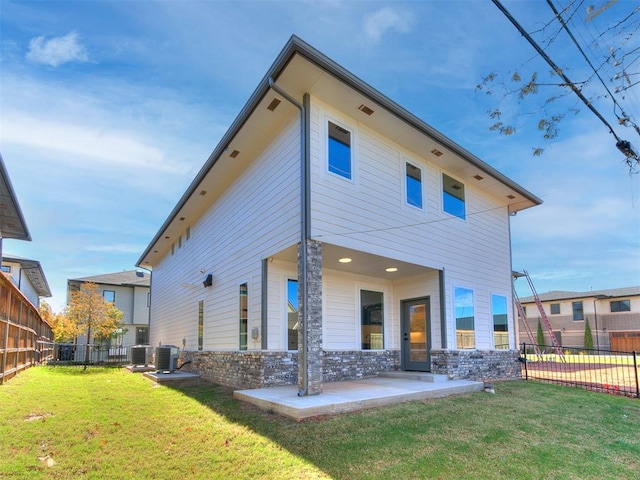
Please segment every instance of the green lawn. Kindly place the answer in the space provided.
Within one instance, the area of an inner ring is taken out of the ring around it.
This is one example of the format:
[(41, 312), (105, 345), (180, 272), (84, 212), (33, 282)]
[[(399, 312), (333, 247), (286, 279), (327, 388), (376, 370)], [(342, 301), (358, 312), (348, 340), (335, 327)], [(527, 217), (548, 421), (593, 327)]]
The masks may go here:
[[(298, 423), (234, 401), (229, 390), (211, 384), (177, 389), (156, 385), (139, 375), (124, 371), (37, 367), (25, 371), (0, 388), (0, 478), (210, 479), (225, 478), (305, 479), (322, 478), (357, 479), (467, 478), (472, 479), (604, 479), (637, 479), (640, 471), (640, 400), (530, 382), (496, 383), (496, 395), (481, 393), (404, 404)], [(39, 459), (48, 456), (57, 463), (49, 468)]]

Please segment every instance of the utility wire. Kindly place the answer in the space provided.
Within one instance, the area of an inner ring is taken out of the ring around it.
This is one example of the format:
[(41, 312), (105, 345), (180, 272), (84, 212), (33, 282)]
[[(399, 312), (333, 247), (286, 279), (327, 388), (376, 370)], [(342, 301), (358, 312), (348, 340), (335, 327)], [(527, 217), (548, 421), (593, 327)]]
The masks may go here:
[(496, 6), (516, 28), (538, 53), (566, 83), (571, 89), (580, 99), (596, 116), (609, 130), (616, 140), (616, 146), (626, 157), (635, 161), (640, 161), (639, 157), (633, 150), (629, 142), (621, 139), (615, 132), (612, 127), (608, 122), (567, 76), (535, 41), (502, 4), (497, 0), (492, 0)]
[[(617, 101), (613, 94), (609, 89), (600, 75), (572, 33), (569, 29), (562, 16), (558, 11), (551, 0), (547, 0), (547, 3), (554, 13), (556, 17), (577, 48), (592, 70), (611, 98), (615, 106), (619, 108), (623, 118), (629, 120), (632, 125), (634, 126), (636, 131), (640, 134), (640, 130), (638, 130), (638, 126), (632, 121), (630, 116), (626, 114), (622, 106)], [(619, 120), (621, 120), (617, 114), (614, 108), (614, 113)]]

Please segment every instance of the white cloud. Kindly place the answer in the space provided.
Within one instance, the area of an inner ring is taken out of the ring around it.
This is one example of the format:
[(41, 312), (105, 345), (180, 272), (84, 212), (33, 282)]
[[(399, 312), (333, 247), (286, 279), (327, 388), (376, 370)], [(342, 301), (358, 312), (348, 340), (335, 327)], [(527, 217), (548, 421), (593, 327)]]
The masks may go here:
[(412, 22), (412, 18), (408, 13), (395, 10), (389, 7), (386, 7), (366, 16), (364, 20), (364, 33), (369, 39), (377, 43), (389, 30), (395, 30), (404, 33), (409, 32)]
[(78, 43), (78, 35), (75, 31), (61, 37), (57, 37), (47, 40), (42, 36), (32, 38), (29, 44), (29, 50), (26, 56), (27, 59), (33, 62), (56, 67), (65, 63), (74, 62), (88, 62), (88, 54), (84, 46)]

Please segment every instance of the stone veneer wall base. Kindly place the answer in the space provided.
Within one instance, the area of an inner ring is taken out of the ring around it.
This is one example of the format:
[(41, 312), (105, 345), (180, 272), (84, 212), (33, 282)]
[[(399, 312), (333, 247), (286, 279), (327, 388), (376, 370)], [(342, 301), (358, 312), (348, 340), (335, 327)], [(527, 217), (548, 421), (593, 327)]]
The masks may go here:
[[(237, 389), (245, 389), (292, 385), (296, 385), (298, 380), (298, 352), (249, 351), (237, 352), (199, 351), (184, 351), (180, 353), (179, 365), (191, 361), (180, 370), (198, 373), (203, 380)], [(380, 372), (400, 370), (400, 352), (395, 349), (385, 351), (330, 351), (322, 353), (322, 382), (354, 380), (377, 376)]]
[(451, 379), (460, 379), (482, 381), (506, 380), (521, 379), (521, 364), (518, 360), (519, 356), (519, 350), (493, 350), (489, 351), (471, 350), (432, 350), (431, 357), (432, 373), (448, 375)]

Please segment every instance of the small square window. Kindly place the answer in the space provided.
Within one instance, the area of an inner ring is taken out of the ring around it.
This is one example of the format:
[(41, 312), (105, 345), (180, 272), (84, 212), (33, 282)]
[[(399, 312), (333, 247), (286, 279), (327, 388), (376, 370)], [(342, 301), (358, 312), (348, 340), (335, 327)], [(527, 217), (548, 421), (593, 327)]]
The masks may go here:
[(105, 290), (103, 290), (103, 297), (105, 302), (110, 303), (115, 303), (115, 291)]
[(464, 184), (452, 178), (445, 174), (443, 174), (443, 210), (448, 213), (462, 219), (466, 219), (465, 202), (465, 188)]
[(351, 132), (330, 121), (328, 123), (328, 170), (333, 173), (348, 179), (352, 179), (351, 150)]
[(550, 313), (553, 315), (561, 314), (560, 305), (559, 303), (553, 303), (551, 304), (550, 305)]

